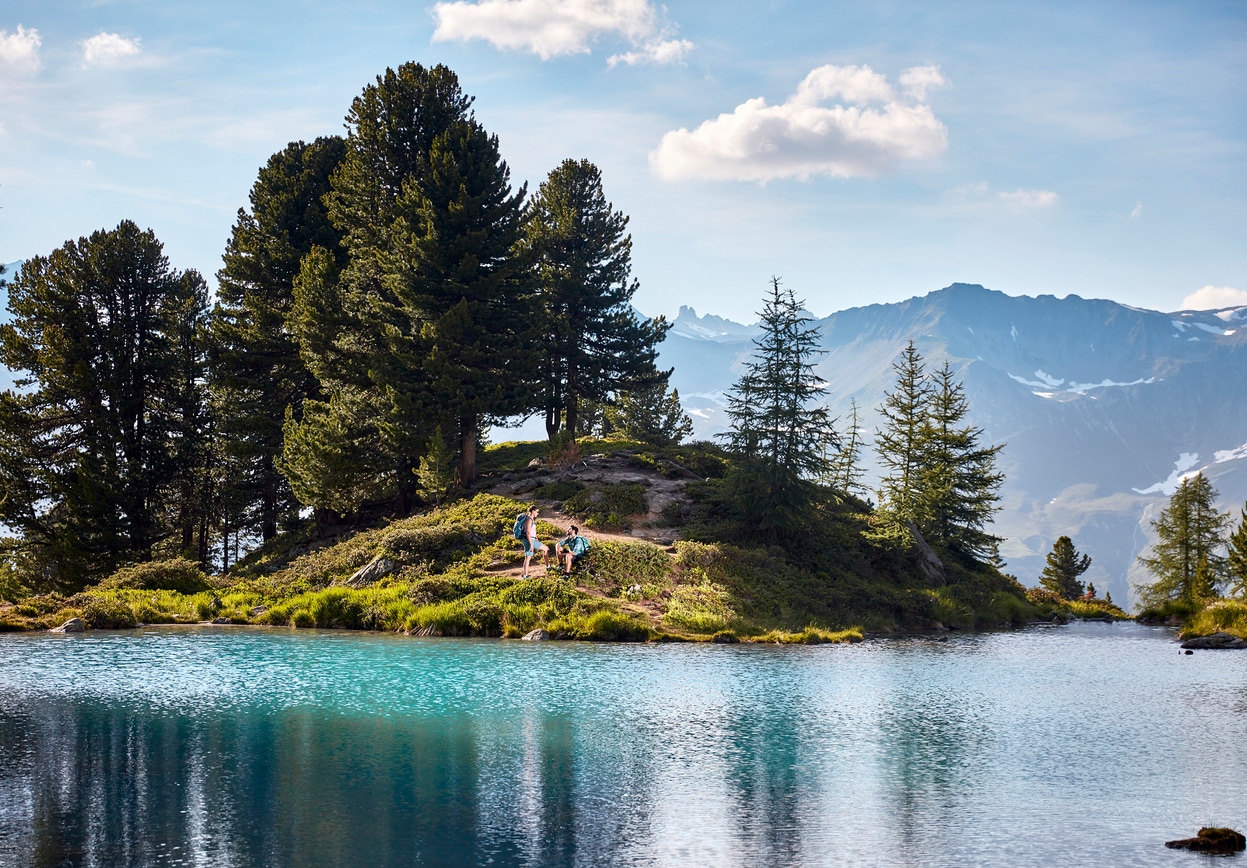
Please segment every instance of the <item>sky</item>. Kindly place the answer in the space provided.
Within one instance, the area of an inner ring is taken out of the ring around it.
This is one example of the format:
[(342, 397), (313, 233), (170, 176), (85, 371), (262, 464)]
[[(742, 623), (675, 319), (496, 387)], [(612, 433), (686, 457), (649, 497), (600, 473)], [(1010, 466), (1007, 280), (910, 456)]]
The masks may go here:
[(350, 101), (385, 68), (411, 61), (452, 67), (484, 127), (497, 134), (514, 182), (534, 189), (563, 158), (587, 158), (601, 167), (607, 198), (630, 219), (637, 307), (646, 314), (675, 316), (680, 306), (751, 322), (772, 274), (782, 277), (815, 314), (923, 295), (954, 282), (979, 283), (1011, 295), (1076, 294), (1161, 310), (1247, 304), (1247, 2), (1096, 2), (702, 2), (634, 0), (446, 0), (425, 5), (372, 0), (351, 3), (216, 0), (212, 3), (7, 0), (0, 10), (0, 262), (24, 259), (128, 218), (156, 232), (175, 268), (197, 268), (213, 283), (230, 230), (261, 165), (288, 142), (341, 132)]

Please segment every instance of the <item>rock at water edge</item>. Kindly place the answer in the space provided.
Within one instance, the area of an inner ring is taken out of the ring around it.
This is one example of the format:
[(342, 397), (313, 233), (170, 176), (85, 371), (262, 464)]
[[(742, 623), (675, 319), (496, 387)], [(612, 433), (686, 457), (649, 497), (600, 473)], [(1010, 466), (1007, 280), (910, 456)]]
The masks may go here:
[(1214, 855), (1229, 855), (1247, 849), (1247, 838), (1242, 834), (1232, 829), (1223, 827), (1206, 827), (1199, 830), (1197, 837), (1166, 842), (1165, 847), (1172, 849), (1182, 849)]
[(1209, 650), (1240, 649), (1247, 648), (1247, 642), (1241, 638), (1225, 632), (1219, 632), (1212, 635), (1190, 639), (1182, 643), (1180, 647), (1184, 649), (1205, 649)]
[(55, 628), (51, 628), (48, 632), (57, 633), (77, 633), (86, 631), (85, 625), (81, 619), (76, 617), (68, 620), (60, 626)]
[(534, 629), (524, 636), (522, 638), (523, 641), (549, 641), (551, 638), (550, 634), (544, 629)]

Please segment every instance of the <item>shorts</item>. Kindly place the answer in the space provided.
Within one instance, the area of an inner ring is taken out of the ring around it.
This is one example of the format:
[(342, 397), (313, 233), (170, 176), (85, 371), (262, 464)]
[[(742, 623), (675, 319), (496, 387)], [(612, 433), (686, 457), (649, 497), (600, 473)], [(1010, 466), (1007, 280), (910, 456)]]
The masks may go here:
[(522, 541), (524, 553), (528, 555), (534, 554), (541, 550), (545, 550), (545, 546), (539, 541), (535, 541), (529, 538), (525, 537)]

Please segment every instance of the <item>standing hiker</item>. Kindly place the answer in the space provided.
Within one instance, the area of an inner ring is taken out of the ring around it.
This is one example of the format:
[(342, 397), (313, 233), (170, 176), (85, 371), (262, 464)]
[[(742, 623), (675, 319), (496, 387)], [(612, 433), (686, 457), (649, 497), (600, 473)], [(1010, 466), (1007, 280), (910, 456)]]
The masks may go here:
[(528, 509), (527, 514), (522, 514), (522, 525), (519, 535), (524, 549), (523, 578), (528, 578), (531, 560), (539, 549), (542, 556), (544, 565), (548, 572), (550, 562), (548, 548), (537, 538), (537, 530), (536, 521), (539, 511), (538, 506), (534, 505)]

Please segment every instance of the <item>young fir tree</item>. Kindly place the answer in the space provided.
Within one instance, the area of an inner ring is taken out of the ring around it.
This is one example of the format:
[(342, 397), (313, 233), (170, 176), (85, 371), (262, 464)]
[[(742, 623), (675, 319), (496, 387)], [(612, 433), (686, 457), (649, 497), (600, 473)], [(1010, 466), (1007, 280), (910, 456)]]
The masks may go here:
[(668, 390), (664, 384), (657, 383), (652, 386), (621, 392), (616, 396), (614, 404), (606, 407), (604, 413), (613, 431), (626, 439), (635, 440), (660, 446), (677, 445), (694, 432), (691, 418), (683, 411), (677, 390)]
[(125, 220), (116, 229), (69, 242), (46, 257), (32, 257), (8, 288), (12, 322), (0, 328), (0, 361), (16, 373), (17, 389), (0, 393), (0, 522), (19, 532), (23, 556), (45, 569), (39, 583), (72, 590), (124, 564), (151, 558), (161, 544), (185, 542), (193, 555), (198, 546), (183, 533), (198, 526), (191, 513), (202, 477), (198, 464), (203, 454), (203, 332), (208, 287), (197, 273), (172, 270), (155, 235)]
[(300, 419), (304, 400), (318, 396), (317, 382), (300, 357), (297, 336), (288, 324), (294, 304), (294, 285), (302, 259), (317, 247), (336, 259), (341, 259), (341, 234), (331, 225), (322, 199), (329, 190), (329, 177), (342, 159), (344, 141), (337, 136), (320, 138), (311, 144), (295, 141), (269, 159), (250, 191), (250, 210), (240, 210), (218, 274), (218, 303), (213, 311), (211, 333), (211, 389), (217, 410), (217, 436), (224, 452), (233, 513), (248, 516), (238, 523), (267, 541), (276, 535), (280, 518), (297, 511), (298, 505), (277, 466), (283, 443), (282, 427), (287, 406)]
[(639, 283), (630, 276), (631, 239), (627, 232), (628, 219), (605, 199), (600, 170), (588, 160), (566, 160), (550, 173), (527, 207), (522, 246), (537, 285), (542, 334), (541, 388), (547, 433), (553, 439), (563, 425), (576, 432), (582, 403), (603, 403), (611, 392), (641, 392), (666, 384), (670, 372), (656, 369), (657, 348), (670, 326), (662, 317), (646, 321), (630, 305)]
[(878, 512), (886, 536), (907, 539), (906, 522), (917, 523), (922, 516), (923, 469), (927, 442), (928, 417), (931, 392), (922, 358), (911, 340), (893, 365), (897, 383), (891, 392), (885, 392), (884, 401), (881, 407), (882, 427), (876, 431), (875, 450), (884, 471), (878, 492)]
[(1155, 582), (1137, 586), (1143, 606), (1152, 607), (1179, 600), (1197, 603), (1216, 596), (1225, 574), (1225, 558), (1218, 553), (1225, 542), (1225, 532), (1230, 520), (1229, 514), (1218, 513), (1214, 505), (1218, 494), (1201, 472), (1192, 477), (1185, 478), (1171, 497), (1167, 507), (1151, 525), (1157, 537), (1149, 556), (1140, 556), (1138, 560), (1156, 578)]
[(1241, 595), (1247, 595), (1247, 505), (1240, 511), (1240, 520), (1228, 539), (1226, 559), (1225, 561), (1226, 571), (1230, 584), (1236, 594)]
[(856, 405), (856, 400), (852, 398), (848, 427), (844, 435), (841, 447), (837, 450), (829, 443), (825, 444), (825, 458), (828, 470), (824, 477), (824, 483), (840, 491), (865, 499), (868, 495), (868, 489), (862, 482), (864, 471), (860, 462), (862, 439), (859, 411)]
[(998, 507), (998, 490), (1004, 478), (996, 469), (996, 460), (1002, 446), (981, 446), (982, 428), (962, 424), (969, 409), (963, 386), (954, 376), (948, 360), (932, 375), (925, 423), (919, 432), (922, 442), (917, 476), (919, 484), (915, 519), (926, 541), (965, 553), (982, 561), (995, 557), (1000, 538), (985, 531)]
[(417, 474), (420, 484), (421, 495), (434, 504), (440, 504), (453, 487), (455, 476), (454, 458), (455, 454), (445, 441), (439, 425), (432, 435), (427, 453), (421, 457)]
[(1089, 567), (1092, 559), (1087, 555), (1078, 553), (1069, 537), (1063, 535), (1054, 543), (1052, 551), (1047, 555), (1046, 564), (1039, 577), (1040, 586), (1056, 594), (1066, 600), (1076, 600), (1086, 592), (1084, 584), (1078, 579)]
[(732, 484), (744, 513), (754, 518), (761, 532), (771, 537), (800, 527), (804, 523), (803, 509), (809, 505), (813, 491), (808, 479), (819, 477), (826, 472), (825, 444), (839, 444), (826, 406), (813, 406), (825, 393), (825, 385), (814, 372), (813, 363), (824, 352), (819, 346), (820, 333), (791, 290), (782, 289), (778, 278), (772, 278), (771, 292), (760, 315), (761, 335), (754, 340), (754, 352), (729, 396), (728, 414), (733, 426), (722, 437), (739, 462)]

